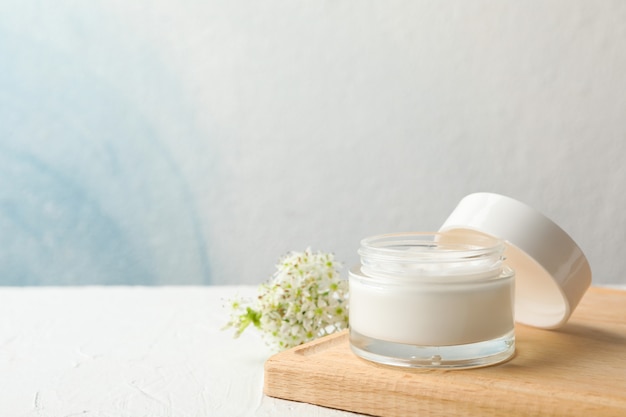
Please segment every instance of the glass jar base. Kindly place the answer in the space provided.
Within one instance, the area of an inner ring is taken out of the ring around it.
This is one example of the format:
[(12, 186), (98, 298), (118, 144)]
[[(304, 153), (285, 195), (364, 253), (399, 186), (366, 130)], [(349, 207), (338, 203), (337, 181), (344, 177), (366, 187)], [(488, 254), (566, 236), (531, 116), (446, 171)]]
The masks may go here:
[(381, 364), (394, 366), (416, 368), (457, 369), (463, 369), (481, 367), (493, 365), (503, 362), (511, 358), (515, 351), (515, 337), (513, 331), (492, 340), (468, 344), (449, 346), (425, 346), (397, 343), (376, 339), (363, 335), (351, 329), (350, 334), (350, 343), (352, 351), (358, 356), (364, 359)]

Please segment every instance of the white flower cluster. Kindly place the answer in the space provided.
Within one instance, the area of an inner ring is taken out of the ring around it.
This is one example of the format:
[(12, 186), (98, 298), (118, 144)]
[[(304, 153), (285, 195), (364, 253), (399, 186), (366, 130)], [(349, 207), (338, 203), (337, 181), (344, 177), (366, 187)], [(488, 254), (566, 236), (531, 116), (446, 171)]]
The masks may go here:
[(225, 325), (236, 329), (235, 337), (239, 336), (251, 323), (261, 331), (267, 344), (277, 350), (287, 349), (348, 327), (348, 283), (339, 276), (341, 264), (334, 260), (333, 254), (319, 252), (315, 253), (308, 249), (303, 252), (291, 252), (282, 258), (277, 266), (277, 270), (272, 279), (259, 287), (259, 294), (255, 302), (248, 305), (240, 299), (231, 301), (231, 320)]

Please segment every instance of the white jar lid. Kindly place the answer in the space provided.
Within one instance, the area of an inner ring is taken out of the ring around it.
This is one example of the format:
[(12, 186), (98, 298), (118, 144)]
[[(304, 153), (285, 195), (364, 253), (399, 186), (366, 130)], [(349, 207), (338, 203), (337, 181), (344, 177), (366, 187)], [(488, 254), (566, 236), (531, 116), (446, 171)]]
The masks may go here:
[(566, 232), (548, 218), (532, 208), (514, 199), (494, 193), (474, 193), (462, 199), (440, 229), (440, 232), (455, 230), (461, 232), (486, 234), (503, 240), (506, 245), (505, 255), (507, 264), (515, 270), (516, 276), (515, 318), (517, 322), (541, 328), (559, 328), (565, 324), (591, 283), (591, 270), (588, 262), (582, 251)]

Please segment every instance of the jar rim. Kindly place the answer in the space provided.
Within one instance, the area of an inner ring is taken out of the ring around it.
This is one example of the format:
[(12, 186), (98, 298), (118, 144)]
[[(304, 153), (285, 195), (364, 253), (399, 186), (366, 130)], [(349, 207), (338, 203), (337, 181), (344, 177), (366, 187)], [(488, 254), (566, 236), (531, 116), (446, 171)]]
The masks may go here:
[(363, 257), (391, 260), (419, 260), (427, 257), (429, 262), (448, 262), (452, 257), (457, 261), (466, 260), (474, 260), (482, 257), (501, 256), (505, 248), (504, 242), (499, 239), (489, 236), (465, 233), (457, 231), (449, 232), (409, 232), (381, 234), (361, 239), (361, 246), (358, 251), (359, 255)]

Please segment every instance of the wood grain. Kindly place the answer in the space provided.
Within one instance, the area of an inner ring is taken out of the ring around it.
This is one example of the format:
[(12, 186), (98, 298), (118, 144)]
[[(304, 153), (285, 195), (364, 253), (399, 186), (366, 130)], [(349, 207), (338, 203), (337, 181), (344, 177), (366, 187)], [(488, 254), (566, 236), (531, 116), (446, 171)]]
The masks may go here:
[(346, 331), (273, 355), (265, 364), (264, 392), (270, 396), (382, 417), (396, 417), (413, 415), (444, 416), (470, 415), (493, 416), (626, 416), (626, 291), (590, 288), (566, 326), (557, 331), (543, 330), (516, 324), (516, 353), (512, 360), (497, 366), (465, 370), (415, 370), (382, 366), (360, 359), (351, 352)]

